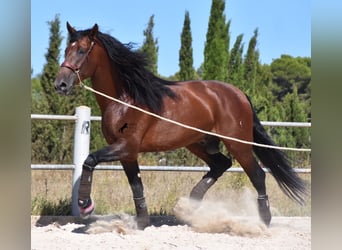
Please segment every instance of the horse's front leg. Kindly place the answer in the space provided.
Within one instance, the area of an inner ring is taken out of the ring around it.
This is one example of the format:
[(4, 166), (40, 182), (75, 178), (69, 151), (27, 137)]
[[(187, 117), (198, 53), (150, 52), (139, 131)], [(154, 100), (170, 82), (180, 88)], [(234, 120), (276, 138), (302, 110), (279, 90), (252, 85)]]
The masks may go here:
[(135, 206), (136, 212), (137, 225), (139, 229), (143, 229), (149, 225), (150, 223), (150, 219), (148, 213), (145, 199), (144, 194), (144, 190), (140, 174), (140, 172), (138, 164), (136, 160), (132, 161), (121, 161), (121, 165), (122, 164), (127, 177), (133, 194), (133, 198)]
[(143, 185), (140, 176), (140, 172), (137, 160), (137, 155), (133, 149), (128, 147), (128, 145), (122, 141), (121, 143), (118, 142), (103, 148), (89, 155), (84, 162), (78, 193), (78, 203), (80, 210), (80, 214), (82, 217), (86, 217), (92, 213), (94, 209), (94, 204), (90, 197), (91, 191), (93, 171), (98, 164), (102, 162), (107, 162), (120, 160), (122, 164), (132, 190), (137, 216), (138, 229), (142, 229), (149, 225), (149, 217), (143, 191)]
[(94, 209), (94, 204), (90, 197), (91, 191), (93, 172), (96, 166), (97, 165), (102, 162), (107, 162), (119, 160), (122, 158), (124, 150), (122, 150), (122, 145), (118, 144), (114, 144), (105, 147), (93, 153), (89, 154), (84, 162), (78, 192), (78, 204), (80, 211), (80, 217), (86, 217), (92, 213)]

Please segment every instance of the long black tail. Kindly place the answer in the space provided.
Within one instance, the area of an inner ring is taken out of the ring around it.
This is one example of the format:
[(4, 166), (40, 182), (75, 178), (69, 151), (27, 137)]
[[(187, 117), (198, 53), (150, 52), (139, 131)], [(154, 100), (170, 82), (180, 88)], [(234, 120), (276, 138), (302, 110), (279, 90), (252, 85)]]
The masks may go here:
[[(263, 164), (269, 169), (284, 193), (291, 198), (301, 204), (305, 203), (304, 202), (304, 198), (307, 193), (306, 186), (304, 182), (297, 174), (290, 165), (288, 159), (286, 155), (283, 151), (277, 149), (261, 147), (257, 146), (253, 146), (253, 150), (256, 155)], [(262, 144), (271, 145), (275, 145), (274, 141), (270, 138), (257, 116), (251, 103), (251, 105), (253, 112), (253, 126), (254, 142)]]

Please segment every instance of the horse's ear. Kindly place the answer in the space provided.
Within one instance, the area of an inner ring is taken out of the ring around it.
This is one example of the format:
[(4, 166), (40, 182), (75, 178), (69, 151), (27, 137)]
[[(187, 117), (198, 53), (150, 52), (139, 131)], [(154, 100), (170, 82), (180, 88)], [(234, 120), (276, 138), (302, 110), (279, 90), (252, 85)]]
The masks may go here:
[(91, 39), (94, 39), (98, 33), (98, 26), (99, 25), (95, 24), (90, 31), (89, 36)]
[(76, 31), (69, 23), (68, 21), (67, 24), (67, 29), (70, 35), (71, 34), (72, 34), (76, 32)]

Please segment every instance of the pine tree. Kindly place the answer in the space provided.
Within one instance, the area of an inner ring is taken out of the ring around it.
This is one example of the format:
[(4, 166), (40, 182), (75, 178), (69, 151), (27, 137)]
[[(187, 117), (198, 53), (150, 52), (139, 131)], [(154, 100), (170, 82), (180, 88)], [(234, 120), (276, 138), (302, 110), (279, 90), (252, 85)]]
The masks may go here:
[(280, 101), (288, 93), (292, 93), (294, 86), (296, 85), (301, 99), (305, 100), (310, 98), (311, 67), (311, 59), (309, 58), (296, 57), (296, 58), (289, 55), (281, 55), (281, 57), (273, 61), (270, 66), (274, 77), (273, 80), (277, 87), (274, 91)]
[(150, 68), (149, 68), (152, 73), (157, 74), (158, 72), (157, 66), (158, 60), (158, 40), (154, 38), (153, 34), (154, 22), (154, 15), (152, 15), (149, 19), (148, 25), (146, 29), (145, 29), (143, 33), (145, 37), (143, 44), (140, 50), (148, 56), (150, 61)]
[(179, 52), (179, 65), (180, 69), (179, 76), (179, 80), (189, 80), (194, 79), (195, 73), (193, 66), (193, 56), (192, 43), (192, 39), (190, 23), (190, 18), (189, 13), (190, 12), (186, 11), (184, 20), (183, 29), (181, 35), (181, 48)]
[(227, 81), (228, 77), (227, 69), (229, 53), (229, 31), (230, 21), (226, 23), (226, 18), (224, 13), (225, 7), (225, 0), (213, 0), (212, 2), (209, 20), (208, 29), (206, 37), (206, 41), (204, 51), (203, 78), (204, 79), (212, 79), (224, 81)]

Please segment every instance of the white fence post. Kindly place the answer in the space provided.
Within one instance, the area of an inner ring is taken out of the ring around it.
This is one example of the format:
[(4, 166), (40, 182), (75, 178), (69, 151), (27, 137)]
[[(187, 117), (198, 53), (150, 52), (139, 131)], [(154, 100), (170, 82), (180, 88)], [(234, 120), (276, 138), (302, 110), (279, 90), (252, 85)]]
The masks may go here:
[(72, 194), (72, 216), (79, 216), (78, 201), (78, 191), (80, 179), (81, 176), (83, 163), (89, 153), (90, 137), (90, 119), (91, 109), (86, 106), (81, 106), (76, 108), (76, 117), (77, 117), (75, 125), (74, 136), (74, 147), (73, 162), (75, 166), (73, 173)]

